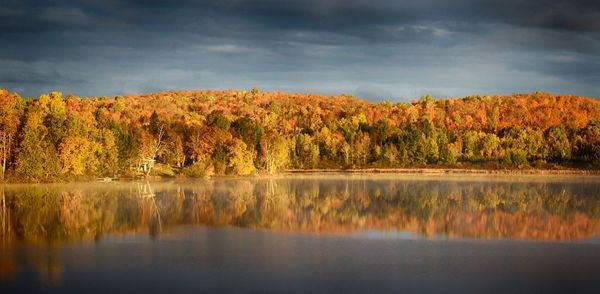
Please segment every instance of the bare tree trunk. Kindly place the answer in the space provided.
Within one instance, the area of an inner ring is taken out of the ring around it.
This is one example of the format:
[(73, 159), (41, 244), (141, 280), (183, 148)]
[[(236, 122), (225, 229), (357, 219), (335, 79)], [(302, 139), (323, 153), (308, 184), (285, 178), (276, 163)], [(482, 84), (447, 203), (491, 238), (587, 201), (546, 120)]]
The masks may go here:
[(148, 170), (146, 172), (146, 176), (148, 176), (153, 166), (155, 159), (158, 155), (159, 154), (162, 147), (162, 139), (164, 135), (165, 131), (164, 130), (164, 126), (161, 126), (159, 130), (159, 131), (152, 154), (151, 158), (152, 162), (152, 166), (149, 166)]
[(6, 134), (3, 134), (2, 143), (2, 158), (3, 160), (2, 165), (2, 169), (1, 178), (0, 179), (4, 179), (6, 168), (7, 147), (6, 136)]

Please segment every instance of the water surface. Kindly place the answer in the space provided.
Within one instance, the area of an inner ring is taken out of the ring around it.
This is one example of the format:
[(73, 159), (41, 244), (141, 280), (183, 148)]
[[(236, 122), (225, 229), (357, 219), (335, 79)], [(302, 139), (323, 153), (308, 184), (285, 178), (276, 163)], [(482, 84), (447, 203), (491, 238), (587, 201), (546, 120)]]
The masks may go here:
[(485, 291), (498, 292), (598, 292), (600, 286), (600, 178), (593, 176), (537, 176), (331, 175), (316, 174), (261, 178), (225, 178), (206, 180), (35, 185), (9, 185), (2, 187), (0, 218), (2, 238), (0, 250), (0, 289), (1, 293), (26, 292), (221, 292), (387, 292), (410, 291), (443, 292)]

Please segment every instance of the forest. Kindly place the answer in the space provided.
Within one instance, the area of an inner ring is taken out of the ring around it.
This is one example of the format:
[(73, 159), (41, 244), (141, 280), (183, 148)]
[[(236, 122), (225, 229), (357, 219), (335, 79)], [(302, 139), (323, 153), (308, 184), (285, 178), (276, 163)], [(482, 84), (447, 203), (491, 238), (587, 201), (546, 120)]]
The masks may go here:
[(540, 92), (502, 96), (470, 96), (462, 98), (436, 98), (426, 95), (407, 103), (382, 102), (374, 103), (345, 94), (334, 96), (261, 91), (254, 88), (248, 91), (175, 91), (111, 97), (80, 97), (53, 92), (34, 98), (23, 98), (19, 94), (0, 89), (0, 148), (1, 180), (17, 182), (41, 182), (81, 180), (102, 177), (160, 176), (167, 177), (202, 177), (216, 175), (240, 175), (273, 174), (290, 169), (335, 169), (419, 167), (483, 168), (488, 169), (552, 169), (571, 168), (596, 170), (600, 168), (600, 100), (570, 95), (556, 95)]

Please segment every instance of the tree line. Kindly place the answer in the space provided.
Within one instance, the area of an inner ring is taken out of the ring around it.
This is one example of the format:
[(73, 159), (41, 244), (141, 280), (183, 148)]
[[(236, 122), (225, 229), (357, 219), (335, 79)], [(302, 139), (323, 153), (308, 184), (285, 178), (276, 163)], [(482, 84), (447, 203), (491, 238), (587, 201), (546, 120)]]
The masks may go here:
[(426, 95), (410, 103), (370, 102), (348, 95), (330, 96), (260, 91), (254, 88), (249, 91), (176, 91), (112, 97), (80, 97), (53, 92), (34, 98), (23, 98), (15, 93), (0, 89), (0, 158), (2, 179), (17, 181), (50, 181), (95, 177), (131, 176), (141, 174), (171, 176), (248, 175), (256, 173), (275, 173), (284, 169), (390, 167), (419, 167), (432, 166), (503, 168), (554, 168), (559, 167), (596, 168), (600, 167), (600, 102), (594, 99), (569, 95), (555, 95), (539, 92), (506, 96), (472, 96), (461, 98), (436, 99)]

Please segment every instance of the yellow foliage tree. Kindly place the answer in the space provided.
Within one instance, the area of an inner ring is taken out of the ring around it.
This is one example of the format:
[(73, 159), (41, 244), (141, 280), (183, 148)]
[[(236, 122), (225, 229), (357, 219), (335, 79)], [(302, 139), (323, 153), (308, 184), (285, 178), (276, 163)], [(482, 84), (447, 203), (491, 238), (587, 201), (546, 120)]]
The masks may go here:
[(1, 168), (0, 179), (3, 179), (7, 168), (7, 164), (14, 151), (15, 139), (17, 136), (18, 127), (23, 110), (21, 106), (21, 98), (16, 94), (10, 93), (6, 90), (0, 89), (0, 156)]
[(246, 144), (242, 141), (238, 139), (234, 139), (232, 144), (229, 148), (230, 154), (229, 166), (233, 168), (235, 174), (240, 175), (248, 175), (255, 171), (254, 160), (255, 154), (247, 149)]
[(63, 138), (63, 139), (60, 145), (60, 158), (63, 168), (63, 173), (76, 176), (85, 174), (89, 172), (93, 172), (97, 164), (97, 157), (94, 155), (99, 148), (99, 145), (83, 137), (71, 136)]

